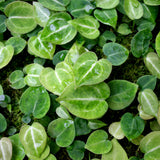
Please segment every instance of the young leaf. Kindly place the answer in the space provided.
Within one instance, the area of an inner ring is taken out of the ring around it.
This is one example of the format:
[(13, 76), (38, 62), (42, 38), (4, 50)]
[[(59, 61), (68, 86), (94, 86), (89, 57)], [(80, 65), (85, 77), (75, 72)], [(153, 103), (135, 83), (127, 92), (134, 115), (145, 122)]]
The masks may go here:
[(70, 0), (44, 0), (46, 1), (42, 0), (38, 0), (43, 6), (50, 9), (50, 10), (59, 11), (64, 11), (67, 9), (65, 8), (70, 2)]
[(130, 113), (125, 113), (122, 117), (120, 122), (121, 126), (121, 128), (125, 136), (130, 140), (137, 138), (143, 131), (145, 126), (144, 120), (143, 120), (138, 116), (132, 117), (134, 116)]
[(107, 57), (108, 61), (110, 61), (111, 62), (113, 66), (118, 66), (124, 63), (127, 59), (129, 55), (129, 53), (128, 49), (121, 45), (117, 43), (111, 42), (110, 43), (106, 43), (103, 47), (103, 51), (104, 53)]
[(108, 10), (109, 9), (104, 10), (96, 9), (94, 12), (94, 16), (95, 16), (97, 20), (104, 24), (111, 26), (115, 29), (116, 28), (117, 20), (118, 16), (117, 15), (116, 9), (112, 9)]
[(103, 81), (108, 78), (110, 74), (112, 69), (112, 65), (111, 64), (108, 60), (104, 59), (102, 59), (98, 61), (96, 60), (98, 59), (95, 53), (93, 52), (85, 52), (87, 53), (83, 53), (78, 59), (74, 65), (73, 69), (75, 77), (75, 82), (77, 86), (88, 85), (98, 84), (99, 83)]
[(69, 19), (70, 21), (71, 19), (70, 15), (64, 12), (59, 12), (61, 13), (56, 13), (51, 16), (46, 25), (41, 33), (41, 39), (44, 41), (50, 42), (54, 44), (58, 44), (60, 45), (65, 44), (69, 42), (74, 38), (77, 33), (77, 31), (72, 25), (68, 23)]
[(130, 19), (132, 20), (136, 19), (140, 19), (143, 15), (143, 8), (141, 4), (138, 0), (124, 0), (124, 8), (125, 12)]
[(49, 124), (48, 128), (48, 132), (49, 136), (53, 137), (51, 138), (56, 138), (56, 142), (58, 146), (62, 147), (66, 147), (70, 145), (73, 141), (75, 137), (75, 129), (73, 120), (68, 120), (60, 118), (59, 118), (55, 120), (54, 120)]
[(31, 87), (27, 89), (22, 95), (20, 101), (20, 109), (24, 114), (28, 115), (33, 114), (34, 117), (37, 118), (41, 118), (45, 116), (48, 111), (50, 107), (50, 99), (48, 93), (45, 89), (46, 88), (40, 87)]
[(3, 160), (11, 160), (12, 156), (12, 144), (9, 138), (3, 137), (0, 141), (0, 159)]
[(93, 130), (101, 128), (107, 125), (106, 124), (106, 123), (103, 122), (99, 120), (89, 120), (88, 123), (88, 125), (90, 129), (95, 129)]
[(124, 23), (123, 23), (119, 25), (117, 31), (119, 33), (123, 35), (127, 35), (131, 33), (132, 33), (131, 29), (130, 29), (128, 24)]
[(2, 15), (0, 15), (0, 33), (2, 33), (6, 31), (6, 25), (5, 24), (6, 16)]
[(152, 116), (157, 117), (159, 105), (157, 96), (156, 95), (153, 91), (154, 90), (148, 89), (146, 89), (144, 90), (140, 92), (139, 92), (138, 96), (138, 100), (142, 107), (142, 110), (147, 114)]
[(73, 142), (72, 145), (68, 146), (67, 148), (67, 152), (72, 160), (82, 160), (84, 158), (84, 154), (85, 148), (84, 150), (85, 143), (82, 141), (77, 140)]
[(112, 148), (110, 152), (105, 154), (102, 154), (102, 159), (100, 160), (128, 160), (128, 159), (127, 155), (125, 151), (122, 147), (118, 142), (116, 139), (112, 139), (111, 143), (112, 141)]
[(144, 30), (137, 32), (133, 38), (132, 37), (131, 44), (131, 49), (132, 53), (136, 58), (143, 57), (147, 54), (149, 47), (150, 41), (152, 38), (152, 34), (150, 30), (146, 29), (147, 30)]
[(113, 122), (109, 127), (109, 132), (114, 138), (119, 139), (123, 139), (125, 136), (121, 128), (121, 126), (120, 122)]
[(22, 144), (24, 148), (25, 152), (29, 158), (32, 157), (41, 158), (41, 157), (45, 151), (47, 142), (47, 135), (43, 126), (40, 124), (36, 122), (34, 122), (31, 126), (27, 125), (22, 126), (20, 130), (19, 137)]
[(106, 103), (105, 99), (109, 97), (110, 93), (110, 91), (108, 85), (105, 83), (104, 82), (94, 85), (77, 87), (79, 88), (75, 89), (75, 85), (73, 83), (69, 86), (68, 86), (57, 100), (60, 104), (64, 106), (73, 114), (78, 117), (86, 119), (96, 119), (101, 117), (104, 115), (108, 108), (108, 104)]
[(8, 18), (6, 21), (7, 28), (12, 32), (14, 33), (23, 34), (27, 33), (31, 31), (35, 28), (37, 24), (35, 20), (34, 11), (33, 6), (26, 2), (18, 1), (14, 1), (16, 2), (9, 3), (5, 9), (5, 13)]
[(2, 116), (4, 115), (0, 113), (0, 133), (4, 132), (7, 128), (7, 122), (4, 116)]
[(102, 154), (107, 153), (112, 149), (112, 145), (111, 141), (107, 140), (108, 139), (108, 135), (105, 131), (101, 130), (96, 130), (98, 131), (94, 131), (88, 138), (85, 146), (86, 149), (96, 154)]
[(145, 160), (152, 160), (150, 159), (158, 160), (160, 156), (160, 146), (159, 148), (160, 144), (159, 140), (160, 138), (160, 131), (156, 131), (152, 132), (146, 135), (140, 142), (140, 150), (145, 154), (144, 157)]
[(160, 0), (144, 0), (144, 3), (151, 6), (156, 6), (160, 5)]
[(44, 67), (36, 63), (31, 64), (27, 65), (23, 70), (25, 74), (26, 73), (27, 74), (24, 79), (26, 84), (31, 87), (36, 87), (41, 86), (41, 84), (39, 80), (40, 74), (42, 72), (43, 68)]
[(111, 92), (111, 94), (109, 98), (107, 100), (109, 107), (110, 108), (113, 110), (120, 110), (124, 108), (125, 108), (131, 104), (134, 99), (136, 95), (136, 93), (138, 89), (138, 85), (125, 80), (113, 80), (108, 83), (108, 84), (110, 88)]
[(119, 4), (119, 0), (95, 0), (96, 4), (97, 7), (105, 9), (109, 9), (114, 8)]
[(70, 20), (69, 23), (73, 25), (81, 35), (89, 39), (96, 39), (99, 35), (100, 33), (98, 29), (100, 25), (98, 21), (93, 17), (91, 16), (82, 16), (84, 17), (80, 17), (76, 19)]
[(53, 93), (57, 95), (61, 95), (65, 88), (73, 82), (73, 76), (72, 69), (67, 63), (63, 62), (57, 64), (55, 70), (54, 70), (51, 68), (44, 68), (42, 71), (40, 75), (40, 81), (43, 86), (48, 90)]

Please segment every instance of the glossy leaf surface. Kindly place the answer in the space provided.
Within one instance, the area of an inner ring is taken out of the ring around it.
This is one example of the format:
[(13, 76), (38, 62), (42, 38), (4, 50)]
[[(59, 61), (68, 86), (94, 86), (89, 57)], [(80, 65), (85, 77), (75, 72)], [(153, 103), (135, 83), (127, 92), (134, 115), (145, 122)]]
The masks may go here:
[(105, 9), (109, 9), (114, 8), (119, 4), (119, 0), (95, 0), (96, 4), (97, 7)]

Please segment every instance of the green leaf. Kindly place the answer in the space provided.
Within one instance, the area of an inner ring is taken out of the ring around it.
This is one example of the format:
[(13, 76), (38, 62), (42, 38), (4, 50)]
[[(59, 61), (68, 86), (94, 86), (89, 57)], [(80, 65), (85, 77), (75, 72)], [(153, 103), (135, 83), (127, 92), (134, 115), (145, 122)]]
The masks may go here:
[(143, 75), (145, 76), (140, 76), (142, 77), (138, 78), (137, 83), (138, 84), (140, 89), (143, 90), (149, 88), (147, 89), (151, 89), (154, 90), (157, 82), (157, 80), (156, 76), (150, 75)]
[(33, 114), (34, 118), (41, 118), (45, 116), (48, 111), (50, 107), (50, 99), (47, 91), (42, 87), (31, 87), (27, 89), (22, 95), (20, 101), (20, 110), (25, 114), (30, 115), (28, 114)]
[(119, 140), (124, 138), (125, 136), (121, 128), (121, 126), (120, 122), (114, 122), (110, 124), (109, 128), (109, 132), (114, 138), (119, 139)]
[(42, 0), (38, 0), (43, 6), (50, 9), (50, 10), (59, 11), (64, 11), (67, 9), (65, 8), (70, 2), (70, 0), (44, 0), (46, 1)]
[(76, 36), (77, 32), (77, 31), (72, 25), (68, 23), (69, 19), (70, 21), (71, 19), (70, 15), (65, 12), (59, 12), (61, 13), (56, 13), (51, 16), (43, 30), (41, 34), (41, 39), (45, 41), (50, 42), (54, 44), (58, 44), (60, 45), (65, 44), (69, 42)]
[(120, 122), (121, 126), (121, 128), (125, 136), (131, 141), (133, 139), (138, 138), (136, 137), (140, 136), (144, 129), (145, 125), (144, 120), (142, 120), (139, 116), (135, 116), (135, 117), (130, 113), (125, 113), (122, 117)]
[(104, 10), (96, 9), (94, 12), (94, 16), (95, 16), (97, 20), (104, 24), (111, 26), (114, 28), (116, 28), (117, 20), (118, 16), (117, 15), (116, 9), (109, 9), (111, 10), (108, 9)]
[(109, 97), (110, 93), (110, 91), (108, 85), (103, 82), (96, 85), (86, 86), (82, 86), (75, 89), (75, 87), (73, 83), (69, 86), (68, 86), (57, 100), (60, 104), (64, 106), (74, 115), (81, 118), (86, 119), (96, 119), (101, 117), (104, 115), (108, 108), (108, 104), (106, 103), (105, 99)]
[(105, 9), (109, 9), (114, 8), (119, 4), (119, 0), (113, 0), (115, 1), (111, 0), (95, 0), (96, 4), (97, 7)]
[(107, 153), (112, 149), (112, 145), (111, 141), (107, 140), (108, 139), (108, 135), (105, 131), (101, 130), (96, 130), (98, 131), (94, 131), (88, 138), (85, 146), (86, 149), (96, 154), (102, 154)]
[(60, 118), (67, 119), (72, 119), (71, 115), (69, 113), (65, 107), (64, 106), (60, 106), (56, 108), (56, 113)]
[(20, 141), (19, 136), (19, 134), (15, 134), (15, 135), (9, 137), (10, 141), (11, 140), (13, 148), (12, 153), (12, 159), (17, 160), (23, 160), (25, 156), (25, 152), (23, 146)]
[(33, 62), (39, 64), (43, 66), (45, 63), (46, 61), (47, 60), (39, 57), (35, 57), (37, 58), (34, 58)]
[(136, 95), (136, 93), (138, 89), (138, 85), (125, 80), (113, 80), (108, 83), (108, 84), (110, 88), (111, 92), (111, 94), (109, 98), (107, 100), (109, 107), (110, 108), (113, 110), (120, 110), (125, 108), (131, 104), (134, 99)]
[(2, 33), (6, 31), (6, 25), (5, 24), (6, 16), (2, 15), (0, 15), (0, 33)]
[(41, 158), (41, 157), (45, 151), (47, 142), (47, 135), (43, 126), (37, 122), (34, 122), (31, 126), (27, 125), (22, 126), (20, 130), (19, 137), (21, 142), (28, 157), (32, 159), (31, 157)]
[(57, 160), (55, 156), (53, 154), (49, 154), (49, 156), (44, 160)]
[(136, 19), (140, 19), (143, 15), (143, 8), (141, 4), (138, 0), (124, 0), (124, 8), (125, 12), (130, 19), (132, 20)]
[(0, 133), (4, 132), (7, 128), (7, 122), (4, 116), (2, 116), (4, 115), (0, 113)]
[(150, 30), (146, 29), (147, 30), (144, 30), (137, 32), (134, 36), (131, 41), (131, 49), (132, 53), (136, 58), (143, 57), (147, 54), (149, 48), (150, 42), (150, 41), (152, 38), (152, 34)]
[(122, 147), (118, 142), (116, 139), (112, 139), (111, 143), (112, 141), (112, 148), (110, 152), (102, 155), (102, 159), (100, 160), (121, 160), (119, 159), (124, 160), (128, 160), (128, 159), (127, 155), (125, 151)]
[(38, 24), (42, 27), (46, 27), (45, 26), (50, 17), (51, 13), (47, 8), (43, 7), (43, 5), (37, 2), (33, 2), (34, 9), (35, 15), (36, 19), (35, 17), (37, 24)]
[(35, 18), (33, 6), (26, 2), (19, 1), (15, 1), (7, 5), (4, 12), (5, 12), (6, 16), (8, 16), (8, 19), (6, 21), (7, 28), (12, 32), (14, 33), (23, 34), (27, 33), (31, 31), (35, 28), (37, 24), (35, 20)]
[(68, 5), (67, 9), (70, 13), (72, 16), (77, 17), (88, 15), (90, 15), (95, 7), (92, 3), (91, 5), (91, 2), (87, 0), (81, 0), (79, 1), (75, 0), (71, 0), (70, 4)]
[(11, 160), (12, 156), (12, 144), (9, 138), (3, 137), (0, 141), (0, 159), (3, 160)]
[(156, 37), (155, 44), (155, 48), (158, 55), (160, 58), (160, 31)]
[(73, 75), (71, 67), (66, 63), (65, 62), (61, 62), (57, 64), (55, 70), (52, 70), (54, 69), (47, 67), (49, 68), (44, 68), (41, 73), (40, 77), (40, 81), (43, 86), (48, 90), (53, 93), (57, 95), (61, 95), (65, 88), (73, 82)]
[(160, 0), (144, 0), (144, 3), (151, 6), (156, 6), (160, 5)]
[(93, 52), (85, 52), (87, 53), (83, 53), (78, 59), (74, 65), (73, 70), (74, 73), (76, 86), (89, 85), (97, 84), (103, 81), (108, 78), (110, 74), (112, 69), (112, 65), (111, 64), (108, 60), (104, 59), (97, 61), (98, 59), (95, 53)]
[(155, 75), (159, 80), (160, 78), (160, 59), (156, 53), (152, 52), (151, 52), (149, 53), (148, 53), (146, 57), (145, 56), (144, 61), (145, 65), (152, 75)]
[(14, 52), (14, 48), (10, 45), (4, 46), (0, 41), (0, 69), (1, 69), (7, 65), (11, 60), (13, 56)]
[(42, 72), (43, 68), (44, 67), (36, 63), (32, 63), (34, 64), (30, 64), (24, 67), (26, 68), (23, 69), (24, 73), (25, 73), (27, 74), (24, 79), (26, 84), (29, 86), (33, 87), (37, 87), (42, 85), (41, 84), (39, 80), (40, 74)]
[(157, 121), (158, 120), (153, 120), (155, 121), (151, 121), (150, 124), (150, 129), (153, 131), (160, 131), (160, 126)]
[(146, 89), (144, 90), (140, 92), (139, 92), (138, 96), (138, 100), (142, 107), (142, 110), (147, 114), (152, 116), (157, 117), (159, 105), (157, 96), (156, 95), (153, 91), (152, 89)]
[(0, 85), (0, 95), (3, 95), (4, 94), (3, 89), (1, 83)]
[(99, 23), (94, 17), (90, 16), (82, 16), (84, 17), (80, 17), (76, 19), (70, 20), (69, 23), (73, 25), (81, 35), (89, 39), (96, 39), (99, 35), (100, 33), (98, 29), (100, 25), (99, 24)]
[(123, 35), (127, 35), (131, 33), (132, 33), (131, 29), (130, 29), (128, 24), (124, 23), (123, 23), (119, 25), (117, 31), (119, 33)]
[(160, 136), (160, 131), (155, 131), (153, 132), (152, 132), (146, 135), (140, 142), (140, 150), (145, 154), (144, 157), (145, 160), (150, 160), (155, 159), (153, 160), (158, 160), (160, 156), (160, 140), (159, 142)]
[(74, 121), (75, 124), (76, 136), (86, 135), (90, 133), (91, 131), (91, 130), (88, 125), (88, 121), (87, 120), (76, 117)]
[(106, 43), (103, 47), (103, 51), (106, 56), (107, 56), (107, 60), (111, 62), (113, 66), (118, 66), (122, 64), (128, 59), (129, 53), (128, 49), (121, 45), (117, 43), (111, 42), (110, 43)]
[(24, 75), (22, 71), (20, 70), (16, 70), (9, 75), (9, 80), (11, 84), (10, 86), (14, 89), (20, 89), (24, 87), (25, 87), (26, 83), (25, 85), (24, 79)]
[(58, 146), (62, 147), (66, 147), (70, 145), (73, 141), (75, 137), (75, 129), (73, 120), (68, 120), (60, 118), (59, 118), (55, 120), (54, 120), (49, 124), (48, 128), (48, 132), (49, 136), (53, 137), (51, 138), (56, 138), (56, 142)]
[(89, 120), (88, 123), (88, 125), (90, 129), (95, 129), (93, 130), (101, 128), (107, 125), (106, 124), (106, 123), (103, 122), (99, 120)]
[(82, 141), (76, 140), (72, 143), (73, 144), (67, 147), (67, 152), (72, 160), (82, 160), (84, 158), (84, 154), (85, 148), (84, 150), (85, 143)]
[(22, 38), (18, 37), (12, 37), (8, 39), (5, 43), (7, 45), (12, 45), (14, 49), (14, 55), (16, 55), (23, 51), (23, 49), (24, 49), (26, 45), (26, 41)]

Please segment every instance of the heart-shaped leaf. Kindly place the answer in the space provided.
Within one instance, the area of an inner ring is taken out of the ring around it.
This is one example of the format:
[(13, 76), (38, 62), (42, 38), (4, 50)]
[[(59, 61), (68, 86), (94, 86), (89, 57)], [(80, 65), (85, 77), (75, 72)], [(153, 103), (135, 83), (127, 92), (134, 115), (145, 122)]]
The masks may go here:
[(73, 141), (75, 137), (75, 129), (73, 120), (68, 120), (60, 118), (59, 118), (55, 120), (54, 120), (49, 124), (48, 128), (48, 132), (49, 136), (53, 137), (51, 138), (56, 138), (56, 142), (58, 146), (62, 147), (66, 147), (70, 145)]
[(48, 90), (53, 93), (57, 95), (61, 95), (61, 94), (66, 87), (72, 82), (73, 82), (73, 75), (71, 67), (66, 63), (64, 62), (62, 62), (57, 64), (55, 70), (54, 70), (51, 68), (44, 68), (41, 73), (40, 77), (40, 81), (43, 86)]
[(83, 54), (82, 54), (78, 59), (74, 65), (73, 69), (75, 77), (75, 82), (77, 86), (87, 85), (91, 85), (99, 83), (103, 81), (108, 78), (110, 74), (112, 69), (112, 65), (111, 64), (108, 60), (104, 59), (102, 59), (98, 61), (96, 60), (98, 59), (95, 53), (91, 52), (87, 52)]
[(20, 101), (20, 109), (24, 114), (28, 115), (33, 114), (34, 117), (37, 118), (41, 118), (45, 116), (48, 111), (50, 107), (50, 98), (47, 91), (46, 92), (45, 88), (41, 87), (31, 87), (27, 89), (22, 95)]
[(9, 138), (3, 137), (0, 141), (0, 159), (3, 160), (11, 160), (12, 156), (12, 144)]
[(123, 35), (127, 35), (131, 33), (132, 33), (131, 29), (130, 29), (128, 24), (124, 23), (123, 23), (119, 25), (117, 31), (119, 33)]
[(96, 4), (97, 7), (105, 9), (109, 9), (114, 8), (119, 4), (119, 0), (95, 0)]
[(76, 90), (73, 82), (70, 86), (68, 86), (57, 100), (60, 104), (64, 106), (73, 114), (78, 117), (86, 119), (96, 119), (101, 117), (104, 115), (108, 108), (108, 104), (106, 103), (105, 99), (109, 97), (110, 93), (110, 90), (107, 84), (103, 82), (96, 85), (84, 86), (78, 87)]
[(108, 139), (108, 135), (105, 131), (101, 130), (96, 130), (98, 131), (94, 131), (88, 138), (85, 146), (86, 149), (96, 154), (102, 154), (107, 153), (111, 150), (112, 146), (112, 145), (111, 141), (107, 140)]
[(108, 10), (109, 9), (103, 10), (97, 9), (94, 11), (94, 15), (98, 21), (99, 20), (101, 23), (114, 27), (112, 28), (116, 28), (117, 21), (117, 17), (118, 18), (116, 9), (112, 9)]

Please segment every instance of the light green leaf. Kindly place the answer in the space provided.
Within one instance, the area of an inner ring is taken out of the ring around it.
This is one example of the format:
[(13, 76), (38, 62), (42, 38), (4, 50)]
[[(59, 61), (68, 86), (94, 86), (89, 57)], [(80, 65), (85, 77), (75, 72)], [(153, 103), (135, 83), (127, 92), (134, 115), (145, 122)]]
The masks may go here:
[(73, 69), (75, 77), (75, 80), (76, 86), (89, 85), (97, 84), (103, 81), (108, 78), (110, 74), (112, 69), (112, 65), (111, 64), (108, 60), (104, 59), (97, 61), (98, 59), (95, 53), (93, 52), (85, 52), (87, 53), (83, 53), (78, 59), (74, 65)]
[(160, 59), (156, 53), (152, 52), (151, 52), (149, 53), (148, 53), (146, 57), (145, 56), (144, 61), (145, 65), (152, 75), (155, 75), (159, 80), (160, 78)]
[(89, 39), (96, 39), (99, 35), (100, 33), (98, 29), (100, 25), (99, 24), (99, 23), (94, 17), (90, 16), (85, 16), (75, 19), (69, 21), (69, 23), (73, 25), (81, 35)]
[(131, 42), (131, 49), (132, 53), (136, 58), (143, 57), (147, 54), (149, 48), (150, 42), (150, 41), (152, 38), (152, 34), (150, 30), (146, 29), (147, 30), (142, 30), (136, 33), (132, 39)]
[(140, 19), (143, 15), (143, 8), (141, 4), (138, 0), (124, 0), (124, 8), (125, 12), (130, 19), (132, 20), (136, 19)]
[(101, 117), (104, 115), (108, 108), (108, 104), (106, 103), (105, 99), (109, 97), (110, 93), (110, 91), (108, 85), (104, 83), (100, 83), (96, 85), (86, 86), (84, 86), (78, 87), (76, 90), (74, 85), (73, 83), (69, 86), (68, 86), (57, 100), (60, 104), (64, 106), (73, 114), (78, 117), (86, 119), (96, 119)]
[(112, 145), (111, 141), (107, 140), (108, 139), (108, 135), (105, 131), (101, 130), (96, 130), (98, 131), (94, 131), (88, 138), (85, 146), (86, 149), (96, 154), (102, 154), (107, 153), (112, 149)]
[(110, 124), (109, 128), (109, 132), (114, 138), (119, 139), (119, 140), (124, 138), (125, 136), (121, 128), (121, 126), (120, 122), (114, 122)]
[(117, 15), (116, 9), (112, 9), (108, 10), (110, 9), (103, 10), (97, 9), (94, 11), (94, 15), (98, 21), (99, 20), (101, 23), (114, 27), (112, 28), (116, 28), (117, 20), (118, 16)]
[(96, 4), (97, 7), (105, 9), (109, 9), (114, 8), (119, 4), (119, 0), (95, 0)]
[(14, 52), (14, 49), (11, 45), (3, 46), (1, 42), (0, 47), (0, 69), (1, 69), (7, 65), (11, 60), (13, 56)]
[(53, 154), (49, 154), (49, 156), (44, 160), (57, 160), (55, 156)]
[(46, 1), (42, 0), (38, 0), (43, 6), (50, 9), (50, 10), (59, 11), (64, 11), (67, 9), (65, 8), (70, 2), (70, 0), (44, 0)]
[(23, 93), (20, 100), (20, 109), (24, 114), (28, 115), (33, 114), (34, 117), (37, 118), (41, 118), (45, 116), (48, 111), (50, 107), (50, 99), (47, 91), (42, 87), (31, 87), (29, 88), (24, 92)]
[(56, 108), (56, 113), (60, 118), (67, 119), (72, 119), (71, 115), (69, 113), (65, 107), (64, 106), (60, 106)]
[(144, 3), (151, 6), (156, 6), (160, 5), (160, 0), (144, 0)]
[(8, 39), (5, 43), (7, 45), (12, 45), (14, 49), (14, 55), (16, 55), (23, 51), (23, 49), (24, 49), (26, 45), (26, 41), (22, 38), (18, 37), (12, 37)]
[(103, 127), (106, 126), (106, 123), (103, 122), (99, 120), (89, 120), (88, 123), (89, 128), (92, 129), (98, 129)]
[(136, 95), (136, 93), (138, 89), (138, 85), (125, 80), (113, 80), (108, 83), (108, 84), (110, 88), (111, 92), (111, 94), (109, 98), (107, 100), (109, 107), (110, 108), (113, 110), (120, 110), (124, 108), (125, 108), (131, 104), (134, 99)]
[(12, 160), (23, 160), (25, 156), (25, 152), (23, 146), (20, 141), (19, 136), (19, 134), (15, 134), (15, 135), (9, 137), (10, 141), (11, 140), (13, 148), (12, 153), (13, 153), (12, 156)]
[(8, 19), (6, 21), (7, 28), (12, 32), (14, 33), (23, 34), (27, 33), (31, 31), (35, 28), (37, 24), (35, 20), (35, 18), (33, 6), (26, 2), (19, 1), (15, 1), (7, 5), (4, 12), (5, 12), (6, 16), (8, 16)]
[(0, 159), (3, 160), (11, 160), (12, 156), (12, 144), (9, 138), (3, 137), (0, 141)]
[(43, 86), (48, 90), (53, 93), (57, 95), (61, 95), (61, 94), (65, 88), (69, 85), (70, 85), (71, 82), (73, 82), (73, 75), (71, 67), (66, 63), (65, 62), (61, 62), (57, 64), (55, 70), (54, 70), (51, 68), (44, 68), (41, 73), (40, 77), (40, 81)]
[(3, 114), (0, 113), (0, 133), (4, 132), (7, 128), (7, 123), (6, 119), (3, 115)]
[(6, 31), (6, 25), (5, 24), (6, 16), (2, 15), (0, 15), (0, 33), (2, 33)]
[(160, 154), (160, 140), (159, 142), (160, 136), (160, 131), (155, 131), (153, 132), (152, 132), (147, 135), (141, 140), (140, 145), (140, 150), (145, 154), (144, 157), (145, 160), (159, 160)]
[(156, 95), (153, 91), (152, 89), (146, 89), (144, 90), (140, 92), (139, 92), (138, 96), (138, 100), (142, 107), (142, 110), (147, 114), (152, 116), (157, 117), (159, 105), (157, 96)]
[(45, 152), (47, 141), (47, 135), (44, 128), (40, 123), (36, 122), (34, 122), (31, 126), (27, 125), (22, 126), (20, 130), (19, 137), (21, 142), (28, 157), (32, 157), (41, 158), (41, 155), (42, 157), (44, 150)]
[(133, 139), (138, 138), (136, 137), (140, 136), (144, 129), (145, 125), (144, 120), (143, 120), (138, 116), (133, 117), (133, 115), (132, 114), (127, 112), (128, 113), (125, 113), (122, 117), (120, 122), (121, 126), (121, 128), (125, 136), (131, 141)]
[(23, 72), (27, 74), (24, 79), (26, 84), (29, 86), (34, 87), (42, 86), (41, 85), (41, 84), (39, 80), (40, 74), (42, 72), (43, 68), (44, 67), (36, 63), (32, 63), (34, 64), (30, 64), (26, 66), (25, 67), (23, 70)]
[(58, 146), (62, 147), (66, 147), (70, 145), (73, 141), (75, 137), (75, 129), (73, 120), (68, 120), (60, 118), (59, 118), (55, 120), (54, 120), (49, 124), (48, 128), (48, 132), (49, 136), (53, 137), (51, 138), (56, 138), (56, 142)]
[(110, 152), (102, 155), (102, 159), (100, 160), (128, 160), (128, 159), (127, 155), (125, 151), (122, 147), (118, 142), (116, 139), (112, 139), (111, 143), (112, 141), (112, 148)]
[(130, 29), (128, 24), (124, 23), (123, 23), (119, 25), (117, 31), (119, 33), (123, 35), (127, 35), (131, 33), (132, 33), (131, 29)]
[(107, 60), (112, 63), (113, 66), (118, 66), (122, 64), (128, 59), (129, 53), (128, 49), (121, 45), (117, 43), (111, 42), (110, 43), (106, 43), (103, 47), (103, 51), (106, 56), (107, 56)]
[(155, 44), (155, 48), (158, 55), (160, 58), (160, 31), (156, 37)]
[(65, 44), (69, 42), (74, 38), (77, 33), (77, 30), (70, 24), (66, 21), (72, 20), (71, 19), (70, 15), (65, 12), (59, 12), (61, 13), (56, 13), (51, 16), (43, 30), (41, 34), (41, 39), (45, 41), (50, 42), (54, 44), (58, 44), (60, 45)]
[(0, 95), (3, 95), (4, 94), (2, 85), (0, 83)]
[(14, 89), (20, 89), (24, 87), (25, 87), (26, 83), (25, 85), (24, 79), (24, 75), (22, 71), (20, 70), (16, 70), (9, 75), (9, 80), (11, 84), (10, 86)]
[(51, 14), (49, 10), (47, 8), (43, 7), (43, 5), (42, 4), (37, 2), (33, 2), (34, 9), (35, 15), (36, 19), (35, 17), (37, 23), (42, 27), (45, 27), (46, 24), (49, 19)]

